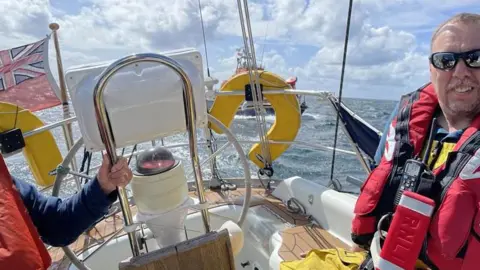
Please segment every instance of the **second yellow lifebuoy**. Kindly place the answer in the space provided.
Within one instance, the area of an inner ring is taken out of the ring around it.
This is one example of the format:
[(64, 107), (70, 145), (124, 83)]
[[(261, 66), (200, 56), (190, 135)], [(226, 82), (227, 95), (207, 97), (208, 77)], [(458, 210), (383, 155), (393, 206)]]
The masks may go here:
[[(267, 134), (267, 139), (277, 141), (293, 141), (296, 137), (301, 124), (301, 115), (299, 103), (295, 95), (281, 94), (268, 94), (269, 91), (274, 90), (287, 89), (291, 88), (281, 77), (273, 73), (266, 71), (259, 71), (259, 82), (263, 87), (263, 92), (266, 99), (271, 105), (275, 112), (275, 120)], [(210, 109), (209, 113), (223, 123), (225, 126), (229, 127), (241, 103), (245, 100), (243, 95), (238, 96), (217, 96)], [(249, 85), (249, 77), (248, 73), (244, 72), (235, 75), (225, 82), (219, 91), (244, 91), (246, 85)], [(257, 155), (262, 156), (261, 145), (257, 143), (252, 146), (248, 156), (251, 161), (255, 163), (259, 168), (263, 168), (264, 164), (257, 157)], [(272, 161), (278, 158), (283, 152), (287, 150), (290, 144), (269, 144), (270, 157)], [(212, 124), (209, 127), (217, 133), (221, 134), (222, 132), (219, 128)]]
[[(24, 156), (37, 184), (44, 187), (52, 185), (55, 180), (55, 176), (49, 175), (49, 172), (57, 167), (61, 163), (63, 158), (54, 138), (50, 131), (45, 131), (35, 135), (25, 138), (25, 146), (23, 149)], [(18, 115), (16, 114), (17, 106), (10, 103), (0, 102), (0, 132), (9, 130), (15, 127), (21, 129), (22, 133), (28, 132), (45, 125), (35, 114), (18, 106)]]

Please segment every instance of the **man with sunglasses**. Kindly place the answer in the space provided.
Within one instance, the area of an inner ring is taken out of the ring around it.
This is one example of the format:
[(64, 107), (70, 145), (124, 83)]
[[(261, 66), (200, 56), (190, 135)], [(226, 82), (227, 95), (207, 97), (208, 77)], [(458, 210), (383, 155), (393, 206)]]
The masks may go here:
[[(403, 96), (389, 119), (377, 152), (376, 159), (377, 167), (371, 172), (362, 188), (354, 210), (355, 217), (352, 222), (352, 241), (368, 251), (378, 227), (387, 231), (397, 204), (402, 203), (398, 199), (404, 189), (409, 189), (432, 199), (435, 203), (427, 234), (424, 239), (417, 266), (434, 269), (479, 269), (477, 259), (480, 253), (480, 14), (462, 13), (449, 19), (438, 27), (432, 36), (430, 62), (430, 82), (413, 92)], [(413, 182), (406, 182), (405, 164), (414, 160), (418, 161), (427, 154), (424, 172), (428, 171), (435, 176), (431, 180), (425, 179), (424, 174)], [(430, 133), (434, 134), (432, 144), (428, 139)], [(434, 118), (438, 124), (432, 125)]]

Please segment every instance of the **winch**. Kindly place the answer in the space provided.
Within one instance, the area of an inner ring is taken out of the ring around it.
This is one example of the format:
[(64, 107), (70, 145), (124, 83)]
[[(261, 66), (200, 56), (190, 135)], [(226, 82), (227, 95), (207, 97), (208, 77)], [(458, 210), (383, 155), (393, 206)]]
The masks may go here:
[(146, 224), (153, 234), (160, 248), (175, 244), (185, 240), (184, 225), (185, 218), (188, 213), (188, 207), (194, 202), (188, 195), (188, 185), (183, 166), (181, 161), (177, 161), (169, 150), (161, 146), (157, 146), (139, 154), (137, 158), (136, 166), (133, 171), (133, 178), (131, 182), (131, 187), (136, 206), (138, 210), (137, 214), (134, 218), (136, 222), (141, 222)]

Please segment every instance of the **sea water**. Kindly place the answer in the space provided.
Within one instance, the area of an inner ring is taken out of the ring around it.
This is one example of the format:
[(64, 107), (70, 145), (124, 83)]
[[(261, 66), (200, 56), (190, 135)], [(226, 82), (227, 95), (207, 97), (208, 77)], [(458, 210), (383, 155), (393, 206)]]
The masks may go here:
[[(273, 178), (282, 179), (297, 175), (326, 186), (330, 179), (332, 160), (332, 150), (319, 150), (309, 147), (293, 144), (284, 154), (273, 162), (274, 174)], [(336, 113), (328, 100), (320, 101), (313, 97), (307, 97), (306, 101), (309, 108), (302, 114), (302, 124), (296, 140), (304, 141), (309, 143), (332, 147), (334, 143)], [(388, 118), (396, 103), (395, 101), (383, 100), (374, 100), (351, 98), (343, 98), (342, 101), (353, 111), (373, 126), (382, 132)], [(367, 175), (356, 156), (336, 151), (333, 177), (339, 180), (344, 189), (355, 192), (358, 188), (345, 182), (346, 176), (353, 176), (363, 181)], [(223, 178), (243, 176), (243, 170), (238, 155), (233, 146), (229, 146), (217, 158), (218, 174)], [(254, 116), (236, 116), (230, 128), (239, 140), (248, 141), (259, 140)], [(30, 182), (35, 182), (21, 153), (7, 159), (8, 164), (11, 174)], [(189, 153), (189, 147), (185, 146), (171, 149), (176, 159), (181, 159), (185, 165), (186, 174), (189, 175), (189, 181), (194, 181)], [(38, 113), (39, 117), (46, 123), (51, 123), (63, 119), (61, 107), (55, 107)], [(337, 148), (350, 151), (355, 151), (339, 126)], [(188, 143), (188, 138), (185, 133), (162, 139), (165, 145)], [(64, 156), (66, 155), (67, 151), (62, 129), (58, 127), (52, 131)], [(199, 145), (200, 163), (207, 158), (209, 152), (205, 145)], [(64, 190), (63, 195), (67, 195), (77, 189), (72, 181), (62, 186)], [(101, 156), (100, 152), (95, 152), (92, 157), (91, 167), (99, 165), (101, 161)], [(211, 173), (207, 162), (202, 168), (204, 180), (210, 178)], [(75, 141), (80, 138), (80, 132), (75, 122), (72, 126)], [(275, 119), (273, 115), (266, 115), (265, 120), (268, 127), (272, 125)], [(153, 146), (150, 141), (137, 146), (137, 150), (146, 149)], [(252, 176), (256, 177), (258, 168), (252, 162), (250, 165)], [(81, 150), (77, 154), (77, 161), (80, 166), (85, 151)], [(241, 144), (247, 155), (252, 143)], [(198, 139), (204, 141), (203, 129), (198, 131)], [(217, 140), (225, 140), (225, 136), (213, 133)], [(132, 146), (124, 150), (125, 155), (132, 152)], [(224, 142), (219, 142), (217, 148), (222, 146)], [(163, 143), (157, 139), (156, 144)], [(130, 165), (136, 164), (133, 159)], [(117, 153), (121, 153), (123, 149), (119, 149)], [(72, 115), (74, 110), (70, 108)], [(47, 152), (44, 158), (48, 158)]]

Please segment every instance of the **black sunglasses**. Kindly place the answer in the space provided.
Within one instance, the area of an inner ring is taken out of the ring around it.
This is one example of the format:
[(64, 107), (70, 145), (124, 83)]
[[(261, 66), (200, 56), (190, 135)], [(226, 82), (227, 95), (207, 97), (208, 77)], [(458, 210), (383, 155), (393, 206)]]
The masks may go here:
[(433, 53), (429, 58), (432, 65), (436, 68), (442, 70), (450, 70), (454, 68), (458, 62), (460, 58), (464, 60), (464, 62), (468, 67), (473, 68), (480, 68), (480, 49), (459, 53), (451, 52), (441, 52)]

